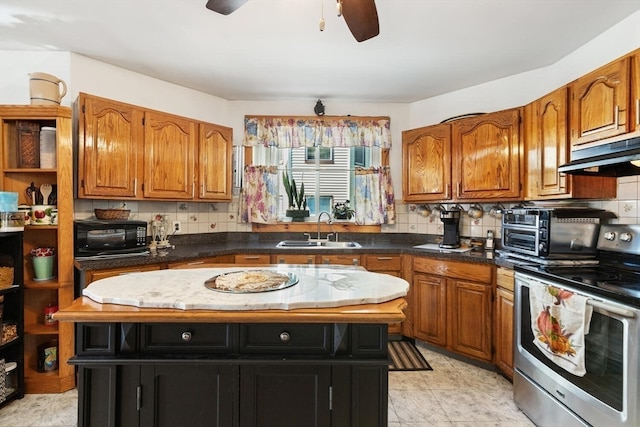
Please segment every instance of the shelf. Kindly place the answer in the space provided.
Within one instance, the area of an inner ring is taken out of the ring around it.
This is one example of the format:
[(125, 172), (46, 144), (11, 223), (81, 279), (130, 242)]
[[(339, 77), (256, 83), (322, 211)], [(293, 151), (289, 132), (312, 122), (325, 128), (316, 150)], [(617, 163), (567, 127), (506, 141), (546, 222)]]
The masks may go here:
[(59, 226), (55, 225), (27, 225), (24, 227), (25, 231), (36, 230), (57, 230)]
[(3, 288), (0, 289), (0, 295), (9, 294), (17, 291), (20, 289), (20, 285), (11, 285), (11, 286)]
[(57, 168), (55, 169), (32, 168), (31, 168), (7, 168), (3, 169), (4, 174), (5, 173), (50, 173), (54, 174), (57, 173)]
[[(32, 204), (25, 192), (32, 182), (36, 186), (47, 184), (56, 185), (57, 207), (61, 214), (57, 225), (28, 225), (24, 227), (20, 253), (20, 280), (14, 280), (22, 285), (19, 292), (22, 317), (20, 326), (22, 362), (21, 370), (29, 377), (23, 382), (23, 392), (28, 393), (58, 393), (75, 388), (75, 368), (67, 363), (74, 346), (74, 327), (69, 324), (44, 325), (43, 308), (53, 301), (62, 309), (73, 300), (73, 180), (73, 135), (72, 108), (58, 106), (2, 105), (0, 109), (0, 121), (2, 133), (0, 137), (0, 187), (3, 191), (18, 192), (18, 204)], [(23, 165), (34, 166), (39, 163), (19, 163), (22, 137), (36, 125), (41, 129), (45, 127), (56, 127), (56, 164), (53, 168), (27, 167), (17, 167)], [(37, 247), (56, 247), (56, 257), (54, 269), (55, 278), (44, 281), (35, 281), (30, 251)], [(48, 341), (59, 341), (58, 370), (42, 373), (37, 372), (37, 347)], [(13, 346), (6, 351), (16, 351)]]
[(24, 285), (25, 289), (45, 290), (46, 289), (59, 289), (60, 287), (58, 282), (56, 278), (45, 281), (35, 281), (31, 279), (26, 279)]
[(0, 350), (3, 350), (11, 346), (19, 343), (18, 337), (17, 337), (7, 342), (1, 343), (0, 344)]
[(24, 330), (25, 334), (34, 335), (59, 335), (58, 324), (49, 326), (42, 324), (24, 324)]

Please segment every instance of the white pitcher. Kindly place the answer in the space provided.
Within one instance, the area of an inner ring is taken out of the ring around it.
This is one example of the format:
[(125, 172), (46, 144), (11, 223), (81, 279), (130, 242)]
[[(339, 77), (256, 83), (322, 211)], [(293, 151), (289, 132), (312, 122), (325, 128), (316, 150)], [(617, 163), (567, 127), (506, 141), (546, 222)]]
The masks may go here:
[(52, 75), (40, 72), (35, 72), (30, 74), (30, 97), (32, 105), (60, 105), (60, 101), (65, 95), (67, 91), (66, 83), (62, 80)]

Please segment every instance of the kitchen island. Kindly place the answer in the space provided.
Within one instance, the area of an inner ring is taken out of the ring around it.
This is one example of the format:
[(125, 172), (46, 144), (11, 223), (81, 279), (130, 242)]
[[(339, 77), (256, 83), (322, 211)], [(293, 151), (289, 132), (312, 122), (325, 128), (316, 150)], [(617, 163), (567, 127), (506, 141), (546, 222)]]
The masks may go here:
[[(190, 425), (197, 426), (387, 426), (388, 378), (387, 323), (402, 321), (408, 284), (401, 279), (356, 268), (309, 266), (273, 266), (268, 268), (295, 273), (300, 282), (285, 289), (257, 294), (230, 294), (205, 288), (202, 278), (229, 272), (229, 268), (184, 270), (142, 273), (97, 281), (90, 285), (83, 296), (55, 316), (60, 321), (76, 322), (76, 354), (69, 362), (78, 366), (79, 425), (156, 426)], [(188, 283), (200, 283), (175, 292), (181, 286), (174, 281), (181, 277)], [(122, 298), (117, 304), (104, 302), (111, 298)], [(144, 297), (132, 299), (137, 288)], [(122, 296), (126, 281), (129, 286), (128, 295)], [(120, 288), (112, 295), (109, 284)], [(167, 300), (169, 292), (175, 297), (172, 303)]]

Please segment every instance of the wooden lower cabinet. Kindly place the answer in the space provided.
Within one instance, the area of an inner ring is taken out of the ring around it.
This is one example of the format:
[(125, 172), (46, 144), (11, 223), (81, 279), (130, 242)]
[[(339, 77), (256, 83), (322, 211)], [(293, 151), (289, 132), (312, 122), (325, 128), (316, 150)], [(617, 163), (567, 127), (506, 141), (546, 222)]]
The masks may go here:
[(499, 370), (507, 377), (513, 379), (514, 323), (514, 271), (509, 269), (498, 267), (496, 277), (495, 320), (495, 329), (494, 333), (495, 349), (495, 357), (494, 362)]
[(85, 400), (79, 408), (79, 425), (90, 426), (136, 427), (141, 426), (171, 427), (181, 425), (205, 425), (202, 420), (207, 420), (206, 426), (225, 426), (232, 425), (232, 412), (219, 410), (230, 406), (233, 394), (228, 391), (235, 389), (234, 379), (236, 368), (224, 365), (197, 363), (174, 364), (108, 365), (83, 366), (79, 368), (79, 388), (94, 398)]
[(162, 268), (162, 264), (154, 264), (150, 265), (142, 265), (116, 268), (112, 269), (94, 270), (86, 271), (83, 284), (85, 286), (97, 280), (115, 276), (139, 272), (159, 270)]
[(440, 260), (414, 256), (413, 263), (413, 331), (414, 337), (464, 355), (483, 361), (492, 362), (492, 290), (493, 266), (489, 265)]
[(80, 323), (77, 329), (77, 354), (70, 362), (78, 366), (79, 426), (221, 426), (229, 427), (386, 426), (388, 417), (388, 361), (386, 324), (196, 324)]
[[(378, 273), (387, 274), (397, 277), (403, 277), (403, 273), (402, 269), (403, 263), (403, 257), (400, 255), (373, 254), (369, 255), (363, 255), (362, 258), (363, 266), (369, 271)], [(389, 324), (389, 335), (402, 335), (403, 331), (403, 326), (402, 321), (398, 323)]]

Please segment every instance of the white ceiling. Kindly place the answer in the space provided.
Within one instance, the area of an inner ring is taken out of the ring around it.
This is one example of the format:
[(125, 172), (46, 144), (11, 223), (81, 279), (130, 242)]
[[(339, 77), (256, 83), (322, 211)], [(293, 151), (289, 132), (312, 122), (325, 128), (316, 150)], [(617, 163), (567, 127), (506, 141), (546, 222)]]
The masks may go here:
[[(335, 0), (251, 0), (230, 16), (219, 15), (205, 8), (206, 0), (0, 0), (0, 49), (70, 51), (130, 70), (231, 100), (334, 99), (365, 102), (412, 102), (507, 76), (550, 65), (640, 9), (640, 0), (376, 0), (381, 35), (360, 44), (355, 41), (342, 18), (335, 16)], [(318, 25), (323, 8), (327, 29), (320, 33)]]

